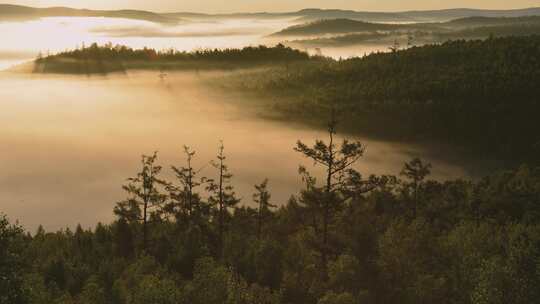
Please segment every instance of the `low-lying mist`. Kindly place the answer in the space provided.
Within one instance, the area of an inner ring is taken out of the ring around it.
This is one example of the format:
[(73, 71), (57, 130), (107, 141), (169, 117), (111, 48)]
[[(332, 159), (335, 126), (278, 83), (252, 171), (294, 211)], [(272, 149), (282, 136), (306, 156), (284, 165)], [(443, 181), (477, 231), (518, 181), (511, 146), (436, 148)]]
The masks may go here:
[(0, 23), (0, 61), (2, 52), (11, 52), (15, 50), (19, 53), (19, 57), (30, 61), (40, 52), (44, 55), (80, 47), (84, 44), (89, 45), (93, 43), (104, 44), (108, 43), (124, 45), (135, 48), (141, 48), (146, 47), (158, 49), (167, 49), (172, 48), (182, 51), (190, 51), (200, 48), (239, 48), (251, 45), (256, 45), (266, 42), (264, 37), (291, 24), (292, 20), (288, 19), (238, 19), (186, 20), (176, 25), (159, 24), (147, 21), (123, 19), (119, 18), (85, 17), (49, 17), (28, 21), (13, 21)]
[[(212, 89), (203, 84), (221, 78), (216, 73), (171, 73), (162, 79), (157, 72), (138, 72), (125, 75), (110, 75), (106, 77), (0, 74), (0, 100), (3, 110), (0, 114), (0, 165), (3, 173), (0, 179), (0, 203), (2, 211), (19, 220), (29, 230), (42, 223), (48, 230), (79, 224), (92, 227), (98, 221), (109, 222), (112, 218), (112, 209), (116, 201), (126, 198), (120, 186), (137, 172), (141, 155), (159, 151), (159, 163), (164, 166), (165, 177), (172, 180), (169, 165), (183, 165), (182, 146), (188, 145), (197, 151), (195, 163), (203, 176), (214, 177), (215, 173), (208, 163), (216, 155), (219, 141), (223, 139), (229, 167), (234, 175), (233, 182), (244, 204), (250, 204), (253, 185), (268, 177), (274, 203), (284, 204), (291, 195), (297, 193), (302, 184), (297, 172), (298, 164), (313, 165), (292, 150), (298, 138), (310, 144), (316, 138), (326, 138), (324, 131), (311, 130), (299, 125), (260, 119), (257, 114), (259, 101), (245, 97), (239, 92), (225, 92)], [(404, 162), (414, 156), (424, 156), (428, 153), (419, 147), (369, 140), (364, 140), (368, 150), (359, 167), (364, 174), (398, 174)], [(464, 170), (453, 164), (427, 157), (434, 165), (434, 178), (451, 178), (465, 175)]]

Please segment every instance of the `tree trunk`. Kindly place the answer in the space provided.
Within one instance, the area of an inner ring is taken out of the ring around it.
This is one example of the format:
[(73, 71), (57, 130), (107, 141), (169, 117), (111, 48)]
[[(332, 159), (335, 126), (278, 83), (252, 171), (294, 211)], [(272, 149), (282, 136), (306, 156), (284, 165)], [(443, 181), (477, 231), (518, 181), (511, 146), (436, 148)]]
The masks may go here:
[(323, 228), (323, 240), (321, 256), (322, 260), (323, 276), (326, 280), (327, 275), (328, 253), (328, 228), (330, 217), (331, 200), (333, 167), (334, 162), (333, 141), (333, 133), (331, 129), (330, 132), (329, 155), (327, 176), (326, 185), (326, 197), (324, 200)]
[(220, 169), (219, 190), (219, 239), (220, 255), (223, 256), (223, 220), (224, 214), (223, 189), (223, 160), (220, 160)]
[(147, 212), (148, 202), (145, 200), (143, 208), (143, 250), (146, 251), (147, 247)]
[(260, 241), (261, 236), (262, 224), (262, 202), (259, 203), (258, 218), (257, 236), (257, 237)]

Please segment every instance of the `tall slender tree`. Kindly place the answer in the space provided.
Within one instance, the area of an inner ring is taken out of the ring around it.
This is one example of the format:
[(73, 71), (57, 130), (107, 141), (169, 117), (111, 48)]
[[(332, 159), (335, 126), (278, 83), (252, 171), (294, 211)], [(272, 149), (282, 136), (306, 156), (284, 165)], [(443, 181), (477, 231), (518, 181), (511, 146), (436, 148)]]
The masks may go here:
[(200, 216), (202, 211), (202, 202), (200, 196), (196, 191), (204, 182), (205, 178), (199, 178), (198, 173), (203, 169), (195, 169), (193, 166), (193, 159), (196, 153), (196, 152), (187, 146), (184, 146), (184, 152), (186, 159), (186, 165), (181, 167), (172, 166), (172, 169), (179, 183), (179, 185), (170, 184), (167, 189), (169, 190), (171, 201), (171, 203), (167, 205), (168, 212), (173, 214), (178, 221), (182, 216), (186, 222), (191, 222), (192, 218), (196, 215)]
[(212, 166), (217, 169), (218, 175), (217, 180), (211, 179), (207, 180), (207, 185), (206, 190), (209, 192), (210, 196), (208, 200), (214, 211), (214, 219), (217, 219), (219, 239), (219, 251), (222, 255), (223, 239), (225, 228), (225, 219), (230, 209), (235, 207), (239, 203), (239, 199), (237, 198), (232, 185), (231, 184), (231, 180), (233, 176), (229, 171), (228, 167), (225, 163), (226, 159), (223, 142), (222, 141), (218, 149), (218, 153), (215, 160), (211, 162)]
[(400, 174), (402, 176), (408, 179), (407, 186), (412, 189), (413, 195), (413, 217), (416, 218), (418, 210), (418, 206), (420, 198), (420, 191), (424, 180), (431, 172), (431, 167), (432, 167), (430, 163), (424, 163), (420, 158), (415, 158), (405, 164)]
[[(159, 208), (166, 202), (167, 195), (163, 194), (160, 188), (168, 186), (168, 183), (158, 177), (163, 167), (156, 165), (157, 156), (157, 152), (150, 156), (143, 155), (141, 159), (141, 171), (134, 177), (127, 179), (128, 183), (122, 187), (130, 196), (127, 200), (118, 203), (115, 209), (115, 213), (119, 215), (127, 211), (132, 215), (137, 213), (138, 208), (138, 217), (143, 226), (143, 250), (146, 250), (148, 245), (148, 227), (149, 217), (153, 214), (160, 211)], [(142, 218), (140, 214), (142, 210)]]
[(24, 232), (22, 228), (17, 225), (10, 224), (6, 216), (0, 213), (0, 304), (19, 304), (28, 303), (25, 293), (23, 282), (23, 276), (26, 272), (25, 268), (24, 251)]
[(258, 205), (257, 224), (257, 233), (258, 239), (261, 239), (262, 232), (264, 221), (270, 212), (270, 208), (278, 207), (270, 203), (271, 194), (268, 190), (268, 179), (266, 179), (260, 184), (254, 186), (256, 191), (253, 195), (254, 202)]
[(326, 277), (329, 251), (329, 229), (334, 216), (351, 197), (371, 191), (378, 185), (374, 179), (364, 181), (359, 173), (353, 167), (365, 153), (365, 147), (360, 141), (351, 141), (344, 139), (339, 147), (335, 144), (336, 128), (337, 122), (333, 111), (328, 127), (329, 143), (317, 139), (311, 148), (299, 140), (294, 150), (313, 160), (314, 164), (325, 168), (325, 181), (323, 186), (318, 187), (315, 179), (305, 167), (301, 166), (299, 171), (307, 185), (307, 192), (304, 192), (305, 201), (319, 218), (312, 220), (314, 230), (320, 237), (320, 251), (323, 273)]

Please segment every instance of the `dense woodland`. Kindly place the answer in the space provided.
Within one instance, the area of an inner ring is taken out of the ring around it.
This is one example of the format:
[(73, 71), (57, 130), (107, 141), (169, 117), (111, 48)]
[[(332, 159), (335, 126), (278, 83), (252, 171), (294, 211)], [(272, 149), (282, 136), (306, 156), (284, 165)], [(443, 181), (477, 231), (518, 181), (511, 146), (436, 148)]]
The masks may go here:
[[(240, 201), (234, 191), (234, 169), (227, 166), (226, 149), (221, 145), (213, 164), (214, 176), (201, 177), (197, 168), (203, 163), (192, 149), (184, 147), (185, 163), (172, 165), (169, 169), (160, 166), (157, 154), (143, 156), (139, 167), (123, 187), (127, 198), (114, 206), (115, 221), (107, 225), (99, 223), (92, 231), (80, 228), (49, 232), (41, 228), (31, 234), (0, 216), (0, 304), (72, 303), (91, 304), (119, 303), (192, 304), (254, 303), (267, 304), (460, 303), (488, 304), (499, 303), (540, 303), (540, 169), (526, 165), (494, 174), (478, 181), (459, 180), (439, 182), (430, 179), (431, 166), (418, 158), (406, 163), (400, 176), (364, 176), (353, 168), (368, 151), (360, 142), (344, 141), (337, 144), (335, 123), (329, 123), (329, 137), (314, 144), (299, 142), (294, 149), (324, 169), (326, 174), (318, 179), (310, 174), (312, 168), (300, 167), (299, 176), (305, 183), (305, 188), (285, 202), (274, 201), (271, 195), (272, 181), (265, 180), (255, 186), (252, 200)], [(164, 170), (173, 170), (177, 179), (168, 181), (160, 178)]]
[(523, 36), (540, 34), (540, 16), (526, 16), (524, 17), (468, 17), (445, 22), (402, 24), (391, 24), (371, 23), (348, 19), (328, 19), (292, 26), (272, 35), (276, 37), (286, 37), (290, 39), (284, 44), (300, 48), (317, 48), (353, 46), (357, 47), (390, 44), (395, 41), (405, 45), (422, 45), (445, 42), (449, 40), (474, 39), (486, 39), (491, 37)]
[(429, 32), (433, 34), (442, 33), (452, 33), (467, 29), (470, 30), (480, 28), (492, 29), (492, 34), (496, 34), (499, 29), (503, 28), (512, 29), (515, 34), (519, 34), (519, 29), (537, 28), (540, 23), (540, 16), (526, 16), (524, 17), (501, 17), (497, 18), (483, 17), (470, 17), (457, 19), (445, 22), (392, 24), (367, 22), (349, 19), (340, 18), (336, 19), (324, 19), (292, 26), (273, 34), (273, 36), (281, 37), (285, 36), (318, 36), (342, 34), (355, 33), (369, 33), (384, 32), (388, 33), (397, 32), (406, 32), (413, 33), (418, 31)]
[[(264, 179), (254, 186), (252, 199), (240, 200), (234, 190), (234, 168), (228, 168), (225, 146), (218, 147), (211, 176), (200, 176), (198, 168), (205, 163), (189, 146), (184, 149), (185, 163), (162, 167), (157, 154), (146, 155), (122, 188), (127, 198), (110, 206), (117, 220), (88, 229), (80, 227), (53, 232), (40, 229), (30, 232), (0, 215), (0, 304), (133, 304), (137, 303), (250, 304), (475, 303), (540, 303), (540, 171), (538, 163), (540, 37), (493, 38), (483, 41), (453, 41), (442, 44), (402, 49), (395, 45), (391, 52), (338, 61), (316, 58), (284, 47), (202, 52), (194, 54), (96, 46), (37, 60), (96, 58), (133, 58), (148, 60), (195, 58), (260, 62), (279, 57), (283, 64), (297, 59), (305, 63), (251, 71), (227, 80), (231, 86), (272, 98), (275, 112), (287, 113), (287, 118), (308, 121), (326, 120), (330, 110), (341, 118), (340, 131), (361, 130), (401, 137), (433, 138), (473, 147), (486, 155), (499, 155), (529, 164), (494, 173), (479, 180), (432, 181), (430, 165), (416, 158), (405, 164), (399, 176), (366, 176), (354, 169), (368, 150), (358, 141), (336, 141), (336, 122), (332, 119), (328, 126), (328, 138), (310, 143), (298, 142), (294, 149), (326, 172), (323, 176), (314, 176), (312, 167), (300, 167), (298, 173), (305, 187), (285, 202), (272, 200), (272, 182)], [(173, 170), (175, 180), (163, 180), (164, 170)]]
[(526, 36), (467, 41), (462, 40), (418, 47), (393, 45), (391, 52), (372, 54), (364, 57), (335, 61), (321, 61), (311, 64), (260, 72), (247, 72), (230, 80), (226, 85), (257, 93), (272, 100), (272, 111), (282, 113), (286, 119), (306, 121), (316, 123), (325, 117), (331, 107), (343, 113), (344, 126), (347, 131), (396, 138), (402, 140), (436, 140), (462, 146), (486, 156), (494, 156), (515, 161), (537, 161), (539, 149), (540, 111), (540, 36)]
[(312, 59), (307, 53), (292, 49), (280, 44), (274, 47), (259, 46), (255, 47), (247, 47), (240, 49), (203, 49), (190, 52), (183, 52), (172, 49), (164, 50), (156, 50), (151, 48), (133, 49), (125, 46), (108, 44), (100, 46), (95, 43), (89, 46), (83, 45), (77, 49), (56, 54), (44, 56), (40, 54), (33, 64), (33, 72), (40, 73), (96, 74), (106, 74), (112, 72), (124, 72), (130, 69), (147, 69), (178, 70), (187, 69), (191, 70), (208, 69), (235, 69), (276, 64), (287, 64), (295, 62), (303, 62)]
[(344, 131), (406, 141), (438, 141), (468, 149), (472, 154), (498, 159), (516, 165), (523, 161), (535, 163), (540, 147), (539, 128), (540, 105), (537, 100), (540, 95), (540, 36), (533, 36), (492, 38), (481, 40), (459, 40), (423, 46), (392, 44), (389, 52), (370, 54), (360, 58), (337, 60), (315, 56), (281, 45), (273, 47), (248, 47), (243, 49), (203, 50), (193, 52), (161, 51), (150, 49), (135, 50), (123, 46), (95, 45), (36, 59), (35, 72), (86, 73), (103, 73), (139, 68), (160, 70), (241, 69), (245, 72), (227, 74), (224, 78), (210, 81), (213, 86), (256, 95), (255, 100), (266, 100), (270, 106), (265, 110), (265, 115), (320, 125), (332, 107), (343, 115)]

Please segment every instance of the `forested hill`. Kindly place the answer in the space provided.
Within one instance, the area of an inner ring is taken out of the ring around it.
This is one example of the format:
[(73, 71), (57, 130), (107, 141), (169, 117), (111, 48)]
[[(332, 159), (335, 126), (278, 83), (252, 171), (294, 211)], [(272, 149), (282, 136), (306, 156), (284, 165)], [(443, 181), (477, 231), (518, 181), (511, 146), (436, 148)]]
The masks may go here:
[(471, 17), (461, 18), (446, 22), (427, 23), (397, 24), (374, 23), (348, 19), (324, 19), (292, 26), (275, 33), (271, 35), (275, 37), (299, 36), (313, 36), (334, 35), (356, 33), (364, 33), (368, 32), (372, 33), (383, 32), (407, 32), (411, 33), (418, 32), (428, 32), (433, 34), (455, 32), (466, 29), (497, 27), (506, 27), (515, 29), (518, 33), (520, 28), (534, 26), (540, 26), (540, 16), (525, 16), (521, 17)]
[(476, 27), (489, 26), (514, 25), (519, 25), (536, 24), (540, 23), (540, 16), (525, 16), (521, 17), (472, 17), (456, 19), (442, 24), (450, 27), (453, 26), (464, 26), (468, 27), (472, 26)]
[[(499, 154), (515, 160), (538, 156), (540, 118), (540, 36), (524, 37), (497, 38), (481, 41), (453, 41), (438, 45), (431, 45), (386, 53), (373, 54), (363, 58), (357, 58), (294, 69), (284, 72), (279, 70), (261, 75), (258, 79), (254, 74), (241, 80), (240, 85), (247, 90), (252, 90), (284, 101), (275, 105), (274, 109), (282, 109), (290, 118), (315, 120), (332, 107), (337, 107), (349, 115), (349, 130), (363, 131), (369, 134), (380, 133), (401, 138), (430, 138), (472, 147), (487, 155)], [(300, 96), (295, 104), (289, 96)]]
[(283, 30), (273, 34), (272, 36), (306, 36), (315, 35), (336, 34), (340, 34), (353, 32), (374, 31), (380, 31), (397, 30), (402, 28), (402, 25), (390, 24), (374, 23), (359, 21), (348, 19), (325, 19), (303, 24), (292, 26)]
[(131, 69), (231, 69), (292, 63), (312, 60), (317, 61), (323, 59), (310, 57), (307, 53), (287, 47), (281, 44), (271, 47), (261, 46), (238, 49), (207, 49), (188, 52), (183, 52), (172, 49), (162, 51), (149, 48), (135, 49), (119, 45), (114, 46), (111, 44), (100, 46), (95, 43), (89, 46), (44, 57), (40, 56), (32, 64), (32, 71), (38, 73), (56, 73), (87, 74), (117, 72), (122, 72)]
[(443, 22), (455, 19), (478, 16), (485, 17), (516, 17), (540, 15), (540, 8), (531, 8), (508, 10), (494, 10), (472, 9), (465, 8), (424, 11), (386, 12), (372, 12), (332, 9), (305, 9), (289, 15), (301, 16), (300, 21), (314, 21), (324, 19), (337, 19), (344, 18), (362, 21), (377, 22)]

